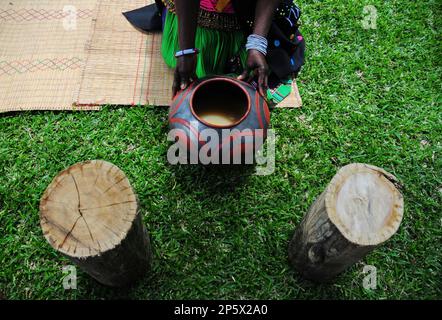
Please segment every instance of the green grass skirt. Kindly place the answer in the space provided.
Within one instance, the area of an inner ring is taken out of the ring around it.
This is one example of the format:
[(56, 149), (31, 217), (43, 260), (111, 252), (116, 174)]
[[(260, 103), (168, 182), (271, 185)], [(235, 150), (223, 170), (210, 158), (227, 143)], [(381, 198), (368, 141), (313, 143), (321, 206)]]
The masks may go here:
[[(224, 73), (226, 62), (239, 53), (242, 63), (246, 62), (247, 53), (245, 49), (246, 36), (242, 31), (230, 32), (206, 28), (198, 27), (196, 33), (195, 45), (200, 51), (197, 62), (196, 72), (198, 77), (204, 77), (209, 75), (222, 74)], [(176, 15), (170, 12), (167, 12), (164, 25), (161, 53), (167, 65), (171, 68), (176, 68), (176, 62), (175, 53), (180, 50), (178, 39), (178, 20)]]

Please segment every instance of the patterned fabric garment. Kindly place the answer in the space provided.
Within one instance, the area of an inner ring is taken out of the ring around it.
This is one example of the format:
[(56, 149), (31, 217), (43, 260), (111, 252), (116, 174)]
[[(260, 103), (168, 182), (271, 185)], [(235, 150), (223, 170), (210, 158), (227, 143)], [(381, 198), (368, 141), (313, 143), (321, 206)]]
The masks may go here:
[[(239, 20), (235, 14), (231, 0), (200, 0), (200, 6), (201, 10), (199, 12), (198, 23), (200, 27), (219, 30), (226, 31), (238, 31), (242, 29)], [(175, 14), (175, 5), (174, 0), (161, 0), (169, 11)]]
[(208, 11), (215, 12), (224, 13), (228, 13), (233, 14), (234, 12), (233, 6), (231, 2), (231, 0), (200, 0), (200, 5), (201, 9)]

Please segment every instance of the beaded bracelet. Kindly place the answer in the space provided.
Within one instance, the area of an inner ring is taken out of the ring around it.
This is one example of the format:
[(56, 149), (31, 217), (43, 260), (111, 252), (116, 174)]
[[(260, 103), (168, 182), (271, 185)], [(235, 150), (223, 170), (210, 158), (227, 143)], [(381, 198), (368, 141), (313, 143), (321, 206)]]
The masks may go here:
[(265, 37), (256, 34), (252, 34), (248, 37), (246, 47), (247, 51), (252, 50), (256, 50), (260, 52), (265, 56), (267, 55), (268, 41)]
[(198, 54), (200, 52), (199, 49), (195, 48), (190, 48), (192, 49), (179, 50), (181, 51), (176, 52), (175, 57), (178, 58), (182, 56), (189, 55)]

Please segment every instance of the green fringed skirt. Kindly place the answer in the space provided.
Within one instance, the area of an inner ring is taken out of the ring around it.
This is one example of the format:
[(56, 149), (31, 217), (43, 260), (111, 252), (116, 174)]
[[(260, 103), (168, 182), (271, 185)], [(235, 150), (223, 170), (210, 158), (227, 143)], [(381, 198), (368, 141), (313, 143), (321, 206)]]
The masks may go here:
[[(225, 31), (200, 27), (197, 27), (196, 33), (195, 46), (200, 50), (200, 54), (198, 55), (196, 71), (198, 77), (203, 77), (218, 74), (223, 74), (225, 69), (226, 63), (233, 57), (239, 55), (243, 65), (246, 60), (247, 54), (245, 49), (246, 35), (241, 31)], [(176, 68), (176, 62), (175, 53), (180, 50), (178, 39), (178, 20), (176, 14), (167, 11), (164, 24), (162, 45), (161, 50), (162, 55), (167, 65), (171, 68)]]

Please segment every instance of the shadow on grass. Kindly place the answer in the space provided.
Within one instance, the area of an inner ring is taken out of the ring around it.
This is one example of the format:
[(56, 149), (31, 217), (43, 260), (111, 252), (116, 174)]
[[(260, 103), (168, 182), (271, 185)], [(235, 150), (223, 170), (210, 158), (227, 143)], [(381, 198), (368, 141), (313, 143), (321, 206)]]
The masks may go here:
[(82, 279), (82, 287), (83, 291), (78, 295), (77, 295), (76, 299), (88, 299), (92, 296), (99, 297), (99, 299), (108, 300), (130, 300), (135, 299), (133, 295), (134, 292), (138, 291), (138, 288), (148, 286), (150, 282), (151, 273), (149, 272), (145, 277), (141, 279), (137, 282), (132, 285), (124, 287), (108, 287), (101, 284), (91, 277), (84, 273), (83, 272), (84, 279)]
[(255, 173), (255, 165), (213, 165), (209, 166), (197, 165), (183, 165), (181, 166), (170, 166), (176, 177), (179, 184), (186, 193), (192, 193), (202, 200), (208, 201), (208, 200), (221, 197), (227, 197), (236, 191), (240, 187), (245, 185), (250, 177)]
[[(152, 299), (152, 296), (148, 296), (144, 297), (139, 295), (140, 292), (152, 291), (158, 293), (161, 285), (157, 280), (158, 276), (158, 270), (154, 270), (159, 266), (152, 265), (153, 268), (140, 280), (132, 285), (126, 287), (116, 288), (108, 287), (101, 284), (83, 272), (82, 287), (83, 291), (77, 295), (76, 299), (88, 299), (92, 296), (105, 300), (135, 300)], [(335, 300), (342, 294), (340, 286), (334, 285), (339, 282), (339, 278), (349, 278), (348, 274), (344, 273), (332, 281), (325, 283), (318, 283), (305, 279), (296, 271), (292, 270), (292, 277), (300, 295), (302, 296), (301, 292), (315, 292), (314, 300)], [(293, 299), (299, 299), (296, 294)], [(162, 299), (160, 296), (153, 299)]]

